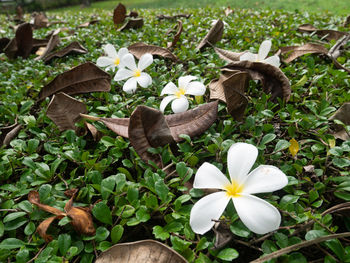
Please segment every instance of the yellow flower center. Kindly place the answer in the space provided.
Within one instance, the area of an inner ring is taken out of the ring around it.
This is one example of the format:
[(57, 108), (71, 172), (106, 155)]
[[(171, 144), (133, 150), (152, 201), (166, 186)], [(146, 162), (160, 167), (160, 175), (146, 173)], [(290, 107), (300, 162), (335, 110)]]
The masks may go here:
[(234, 197), (240, 197), (243, 190), (244, 186), (234, 181), (232, 181), (232, 183), (226, 186), (225, 187), (226, 193), (229, 197), (233, 198)]
[(121, 58), (117, 57), (114, 62), (114, 63), (117, 67), (120, 63), (120, 59)]
[(178, 98), (179, 98), (183, 95), (184, 95), (186, 91), (185, 90), (184, 88), (181, 88), (177, 91), (176, 91), (174, 95)]
[(141, 73), (142, 72), (138, 69), (134, 71), (134, 77), (140, 77)]

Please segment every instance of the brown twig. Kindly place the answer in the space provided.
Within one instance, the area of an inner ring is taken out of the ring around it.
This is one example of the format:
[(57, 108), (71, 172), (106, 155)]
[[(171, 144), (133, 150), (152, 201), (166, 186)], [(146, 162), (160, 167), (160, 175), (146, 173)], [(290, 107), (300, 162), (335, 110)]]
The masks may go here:
[(46, 244), (41, 248), (40, 249), (38, 252), (33, 258), (26, 262), (26, 263), (30, 263), (31, 262), (38, 258), (38, 257), (42, 251), (43, 251), (46, 246)]

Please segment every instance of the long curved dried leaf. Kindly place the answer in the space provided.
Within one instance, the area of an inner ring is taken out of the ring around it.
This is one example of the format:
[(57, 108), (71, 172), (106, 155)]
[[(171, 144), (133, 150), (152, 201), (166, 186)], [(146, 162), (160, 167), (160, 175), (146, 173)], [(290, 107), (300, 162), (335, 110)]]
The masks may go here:
[(103, 133), (101, 133), (101, 132), (97, 130), (95, 126), (87, 122), (84, 123), (84, 124), (86, 128), (90, 133), (94, 141), (98, 141), (103, 137)]
[(148, 148), (163, 146), (174, 141), (172, 134), (167, 123), (163, 114), (158, 110), (145, 106), (138, 106), (134, 111), (130, 117), (129, 126), (128, 130), (129, 138), (131, 144), (142, 159), (147, 162), (149, 160), (154, 161), (157, 165), (161, 165), (161, 161), (159, 157), (148, 152)]
[(39, 96), (39, 100), (42, 100), (47, 97), (59, 92), (63, 92), (70, 95), (77, 94), (92, 92), (103, 91), (110, 91), (110, 83), (111, 79), (110, 75), (102, 70), (93, 63), (87, 62), (76, 67), (57, 76), (40, 91)]
[(208, 42), (213, 45), (219, 41), (221, 40), (223, 34), (224, 28), (224, 23), (219, 19), (215, 24), (209, 31), (206, 36), (202, 40), (197, 47), (197, 49), (201, 50), (202, 49), (208, 46), (209, 46)]
[(144, 23), (143, 18), (130, 18), (123, 26), (118, 29), (118, 31), (123, 31), (129, 29), (137, 29), (142, 27)]
[(298, 29), (301, 32), (310, 33), (314, 32), (321, 38), (325, 38), (329, 41), (333, 40), (337, 40), (345, 35), (348, 35), (348, 33), (335, 30), (319, 29), (310, 24), (303, 24), (299, 26)]
[(100, 20), (96, 19), (92, 19), (94, 20), (91, 20), (87, 22), (81, 24), (76, 27), (78, 28), (85, 28), (90, 26), (91, 25), (98, 23)]
[(284, 60), (285, 63), (289, 63), (295, 59), (306, 54), (313, 53), (323, 54), (327, 54), (329, 50), (322, 45), (313, 43), (308, 43), (301, 46), (292, 46), (282, 47), (280, 48), (282, 56), (284, 54), (285, 54), (289, 53), (288, 57)]
[(80, 113), (86, 113), (87, 111), (85, 104), (69, 96), (64, 93), (59, 93), (54, 95), (48, 106), (47, 112), (46, 113), (49, 118), (57, 125), (60, 131), (71, 129), (76, 130), (75, 123), (81, 120)]
[(124, 21), (126, 17), (126, 7), (121, 3), (119, 3), (117, 7), (114, 10), (113, 14), (113, 18), (114, 24), (122, 24)]
[(7, 57), (11, 58), (15, 58), (18, 56), (20, 56), (24, 58), (27, 58), (30, 54), (32, 50), (33, 44), (33, 34), (31, 25), (29, 23), (25, 23), (20, 25), (19, 25), (16, 31), (15, 38), (11, 40), (8, 44), (4, 49), (4, 51)]
[(51, 59), (56, 58), (60, 58), (70, 54), (85, 54), (88, 52), (86, 48), (82, 46), (79, 42), (75, 41), (74, 41), (62, 49), (55, 52), (53, 52), (47, 55), (44, 59), (45, 63), (48, 63)]
[(48, 243), (52, 241), (53, 239), (53, 237), (52, 236), (47, 234), (47, 230), (51, 224), (55, 219), (59, 219), (61, 217), (59, 216), (53, 216), (46, 219), (40, 223), (36, 230), (41, 237)]
[(218, 101), (214, 101), (200, 106), (182, 113), (179, 113), (166, 116), (165, 119), (170, 129), (171, 133), (173, 137), (176, 142), (184, 140), (178, 136), (181, 134), (186, 134), (193, 137), (202, 133), (209, 128), (210, 128), (213, 123), (217, 119), (218, 105)]
[(60, 30), (61, 29), (58, 29), (54, 31), (49, 40), (45, 49), (40, 56), (39, 56), (34, 60), (38, 60), (42, 59), (45, 60), (45, 59), (49, 54), (60, 42), (59, 34)]
[(186, 259), (174, 250), (163, 244), (157, 241), (153, 240), (143, 240), (134, 242), (118, 244), (113, 246), (100, 254), (95, 263), (115, 263), (119, 262), (128, 263), (155, 263), (153, 262), (162, 263), (187, 263)]
[(264, 93), (271, 93), (271, 98), (274, 99), (277, 97), (280, 97), (287, 101), (289, 100), (291, 93), (291, 89), (290, 85), (289, 80), (280, 69), (276, 67), (266, 63), (246, 61), (238, 61), (236, 62), (232, 62), (222, 68), (222, 71), (229, 70), (238, 70), (248, 72), (250, 76), (253, 80), (260, 80), (262, 83)]
[(0, 146), (5, 145), (5, 146), (9, 145), (9, 144), (14, 137), (18, 134), (22, 127), (22, 125), (17, 123), (17, 119), (16, 117), (15, 123), (9, 126), (4, 127), (0, 127)]
[(42, 204), (40, 201), (39, 193), (36, 191), (30, 191), (28, 195), (28, 201), (37, 206), (41, 209), (45, 211), (53, 214), (57, 216), (66, 216), (66, 214), (62, 211), (56, 208), (52, 207), (48, 205)]
[(157, 17), (159, 20), (166, 19), (173, 20), (171, 19), (176, 19), (182, 17), (180, 18), (184, 18), (188, 19), (191, 15), (192, 14), (180, 14), (169, 16), (170, 15), (159, 14), (161, 15), (157, 15)]
[[(335, 114), (330, 117), (329, 120), (339, 120), (345, 124), (346, 125), (350, 125), (350, 102), (346, 102), (348, 103), (344, 103), (335, 113)], [(345, 141), (350, 139), (349, 135), (346, 131), (342, 125), (337, 124), (335, 125), (334, 126), (335, 132), (334, 136)]]
[(241, 56), (245, 53), (246, 53), (246, 51), (242, 52), (234, 52), (227, 50), (222, 49), (215, 47), (214, 48), (215, 52), (218, 54), (220, 58), (228, 62), (237, 61), (239, 61)]
[(177, 58), (172, 52), (171, 53), (168, 49), (153, 45), (148, 45), (144, 43), (140, 42), (138, 43), (132, 44), (132, 45), (128, 47), (129, 52), (133, 54), (136, 58), (140, 59), (141, 56), (146, 53), (149, 53), (153, 55), (160, 56), (166, 58), (168, 58), (176, 62)]
[(171, 48), (175, 47), (176, 43), (179, 41), (181, 34), (183, 30), (183, 28), (182, 21), (178, 20), (177, 22), (179, 23), (174, 27), (176, 28), (177, 26), (177, 30), (176, 34), (175, 34), (172, 42), (168, 42), (168, 48)]

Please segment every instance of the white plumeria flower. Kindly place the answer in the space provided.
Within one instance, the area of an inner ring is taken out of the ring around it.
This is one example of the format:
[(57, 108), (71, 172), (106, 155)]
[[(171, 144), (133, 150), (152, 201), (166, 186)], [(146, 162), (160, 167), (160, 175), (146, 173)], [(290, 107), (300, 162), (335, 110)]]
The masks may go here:
[(172, 101), (171, 107), (174, 113), (178, 113), (186, 111), (188, 109), (189, 105), (186, 95), (191, 95), (200, 96), (204, 94), (206, 89), (203, 83), (196, 81), (192, 81), (198, 78), (190, 75), (184, 76), (179, 78), (178, 83), (178, 88), (173, 82), (169, 82), (164, 88), (161, 93), (161, 96), (167, 94), (170, 96), (165, 97), (162, 101), (160, 105), (160, 109), (163, 113), (168, 104)]
[(279, 211), (272, 205), (266, 201), (251, 194), (270, 192), (280, 189), (287, 185), (288, 181), (287, 177), (281, 170), (274, 166), (268, 165), (261, 165), (248, 174), (256, 159), (258, 154), (257, 148), (251, 144), (241, 143), (236, 143), (229, 148), (227, 161), (231, 181), (214, 165), (207, 163), (202, 164), (195, 176), (193, 187), (198, 188), (220, 189), (225, 190), (210, 194), (202, 198), (193, 206), (190, 216), (190, 225), (194, 232), (200, 234), (204, 234), (212, 228), (216, 220), (218, 220), (224, 211), (229, 201), (232, 200), (239, 217), (247, 228), (258, 234), (263, 234), (278, 229), (281, 221), (281, 217)]
[(260, 62), (265, 63), (278, 67), (280, 66), (280, 60), (278, 56), (276, 55), (266, 58), (271, 48), (272, 43), (271, 42), (270, 40), (266, 40), (262, 42), (259, 49), (258, 54), (254, 54), (250, 52), (247, 52), (240, 56), (240, 61), (248, 60), (249, 61), (256, 62)]
[(152, 64), (153, 60), (153, 56), (149, 53), (142, 55), (137, 66), (136, 65), (135, 60), (133, 55), (129, 53), (122, 57), (122, 62), (125, 67), (118, 70), (117, 74), (115, 75), (114, 80), (117, 81), (128, 79), (123, 86), (123, 90), (128, 93), (134, 93), (137, 87), (137, 83), (144, 88), (152, 84), (152, 79), (149, 74), (142, 72), (147, 67)]
[(124, 55), (129, 54), (129, 52), (127, 48), (122, 48), (117, 52), (113, 45), (109, 44), (108, 44), (104, 46), (104, 50), (107, 55), (108, 56), (103, 56), (98, 58), (96, 64), (100, 67), (106, 67), (107, 71), (111, 69), (114, 71), (116, 67), (121, 68), (123, 67), (121, 60)]

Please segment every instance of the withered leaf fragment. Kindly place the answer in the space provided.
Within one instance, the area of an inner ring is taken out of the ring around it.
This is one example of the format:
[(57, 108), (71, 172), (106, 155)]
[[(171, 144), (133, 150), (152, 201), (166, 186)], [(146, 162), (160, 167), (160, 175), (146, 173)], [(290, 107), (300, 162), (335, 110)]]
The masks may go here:
[(97, 130), (95, 126), (87, 122), (83, 123), (85, 124), (86, 129), (90, 132), (92, 137), (93, 137), (94, 141), (98, 141), (102, 138), (103, 134), (99, 131)]
[(98, 23), (99, 21), (98, 19), (95, 19), (91, 20), (87, 22), (81, 24), (76, 27), (78, 28), (85, 28), (90, 26), (91, 25)]
[(144, 23), (143, 18), (130, 18), (123, 26), (118, 29), (118, 31), (123, 31), (129, 29), (137, 29), (142, 27)]
[(153, 45), (148, 45), (144, 43), (140, 42), (138, 43), (132, 44), (132, 45), (128, 47), (129, 52), (133, 54), (136, 58), (140, 59), (143, 54), (148, 53), (152, 54), (153, 55), (159, 56), (170, 59), (176, 62), (177, 58), (172, 52), (171, 53), (168, 49)]
[(245, 53), (247, 52), (243, 51), (245, 52), (235, 52), (214, 47), (215, 52), (218, 54), (220, 58), (228, 62), (237, 61), (239, 61), (241, 56)]
[(10, 39), (5, 37), (4, 37), (0, 39), (0, 53), (3, 53), (4, 52), (4, 48), (7, 46), (10, 41)]
[(88, 52), (86, 48), (82, 46), (79, 42), (75, 41), (73, 42), (72, 42), (68, 45), (62, 49), (55, 52), (53, 52), (44, 57), (44, 62), (47, 63), (54, 58), (60, 58), (70, 54), (85, 54)]
[(343, 27), (348, 27), (350, 24), (350, 15), (348, 16), (347, 16), (344, 22)]
[(128, 129), (129, 139), (131, 144), (142, 159), (146, 161), (151, 160), (159, 166), (161, 163), (160, 157), (152, 154), (148, 152), (148, 149), (152, 147), (154, 148), (168, 144), (174, 142), (173, 138), (164, 116), (161, 111), (145, 106), (138, 106), (131, 115)]
[(323, 54), (327, 54), (329, 50), (322, 45), (313, 43), (307, 43), (301, 46), (293, 46), (281, 47), (281, 54), (288, 54), (288, 56), (284, 61), (285, 63), (289, 63), (295, 59), (306, 54), (313, 53)]
[(335, 30), (318, 29), (313, 26), (314, 25), (308, 24), (303, 24), (299, 26), (298, 29), (300, 32), (311, 33), (315, 32), (320, 38), (325, 38), (329, 41), (333, 40), (337, 40), (345, 35), (348, 35), (348, 33)]
[[(348, 103), (344, 103), (335, 113), (335, 114), (330, 117), (329, 120), (339, 120), (345, 124), (346, 125), (350, 125), (350, 102), (346, 102)], [(334, 126), (335, 134), (334, 132), (334, 137), (345, 141), (350, 139), (349, 135), (342, 125), (338, 124), (335, 124)]]
[(234, 10), (230, 8), (232, 7), (229, 6), (224, 10), (225, 16), (229, 16), (229, 15), (234, 13)]
[(10, 59), (15, 58), (18, 56), (22, 56), (20, 57), (26, 58), (30, 55), (33, 45), (33, 33), (31, 25), (28, 23), (24, 23), (20, 25), (19, 25), (16, 31), (15, 36), (7, 45), (4, 49), (4, 51), (7, 57), (12, 58)]
[(11, 141), (19, 132), (21, 130), (22, 126), (21, 124), (18, 124), (17, 119), (16, 119), (15, 123), (9, 126), (5, 127), (0, 127), (0, 146), (4, 145), (7, 146)]
[(157, 14), (157, 18), (160, 20), (165, 19), (173, 20), (171, 19), (177, 19), (181, 17), (184, 18), (188, 19), (191, 15), (192, 14), (179, 14), (171, 16), (162, 14), (158, 15)]
[(223, 20), (218, 19), (214, 26), (210, 29), (206, 36), (202, 40), (197, 47), (197, 49), (201, 50), (202, 49), (210, 45), (207, 43), (209, 43), (213, 45), (217, 42), (221, 40), (223, 34), (224, 28), (224, 23), (221, 21)]
[(100, 254), (96, 259), (95, 263), (115, 263), (119, 262), (128, 263), (155, 263), (153, 262), (162, 263), (187, 263), (186, 259), (179, 254), (179, 253), (165, 245), (157, 241), (153, 240), (142, 240), (134, 242), (127, 243), (123, 243), (115, 245)]
[(168, 42), (168, 48), (172, 48), (175, 47), (176, 43), (179, 41), (181, 34), (183, 30), (182, 22), (180, 20), (176, 21), (179, 23), (174, 27), (176, 28), (177, 26), (177, 30), (176, 34), (175, 34), (172, 42)]
[(126, 7), (121, 3), (120, 2), (114, 10), (113, 17), (114, 24), (121, 24), (125, 21), (126, 15)]
[(85, 104), (61, 92), (54, 95), (49, 103), (48, 108), (46, 113), (49, 118), (57, 125), (60, 131), (68, 130), (69, 129), (76, 130), (75, 123), (81, 119), (80, 113), (86, 113), (87, 111)]
[(87, 62), (76, 67), (57, 76), (49, 83), (43, 87), (39, 94), (39, 100), (42, 100), (47, 97), (59, 92), (63, 92), (70, 95), (77, 94), (92, 92), (103, 91), (109, 91), (111, 78), (109, 74), (102, 70), (93, 63)]
[(38, 29), (47, 27), (49, 26), (49, 22), (47, 16), (43, 13), (33, 13), (32, 16), (34, 20), (33, 27), (34, 25), (34, 29)]
[(280, 69), (276, 67), (266, 63), (246, 61), (235, 61), (237, 62), (232, 62), (222, 68), (223, 71), (228, 70), (237, 70), (247, 72), (253, 80), (257, 80), (261, 81), (263, 88), (264, 93), (271, 93), (271, 98), (274, 99), (277, 97), (280, 97), (287, 101), (289, 100), (291, 93), (291, 89), (290, 85), (289, 80)]
[(50, 38), (45, 49), (42, 54), (38, 56), (35, 60), (39, 60), (41, 59), (45, 60), (45, 59), (49, 54), (60, 42), (59, 34), (60, 30), (59, 28), (52, 33)]

